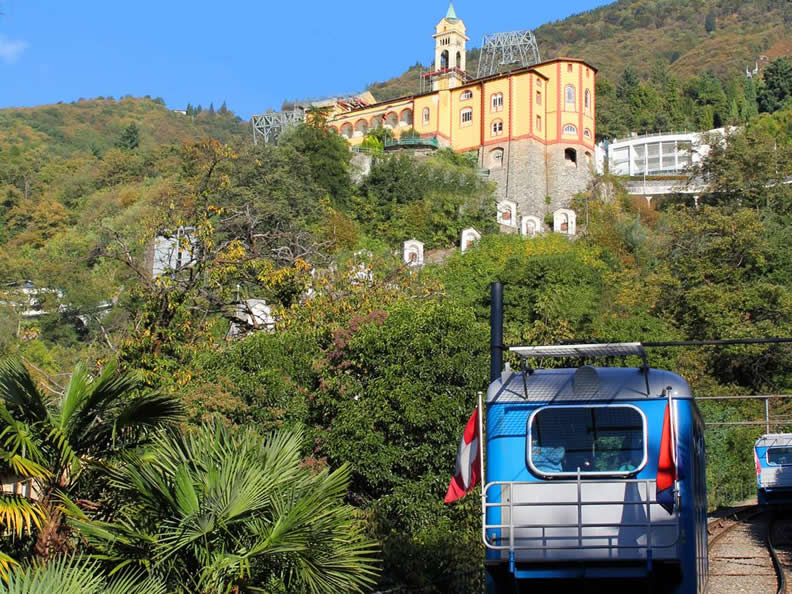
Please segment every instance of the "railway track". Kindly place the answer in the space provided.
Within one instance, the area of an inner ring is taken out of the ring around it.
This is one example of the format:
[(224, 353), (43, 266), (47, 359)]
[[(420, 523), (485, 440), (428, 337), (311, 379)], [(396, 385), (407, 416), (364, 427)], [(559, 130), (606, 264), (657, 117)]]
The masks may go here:
[(792, 510), (769, 511), (753, 506), (744, 506), (724, 517), (713, 520), (708, 524), (709, 537), (709, 594), (757, 594), (770, 593), (783, 594), (792, 593), (787, 587), (792, 583)]

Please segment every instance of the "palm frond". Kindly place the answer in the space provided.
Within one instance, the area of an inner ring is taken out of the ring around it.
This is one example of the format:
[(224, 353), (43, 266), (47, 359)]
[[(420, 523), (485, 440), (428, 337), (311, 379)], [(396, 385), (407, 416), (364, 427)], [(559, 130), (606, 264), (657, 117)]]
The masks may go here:
[(0, 532), (8, 531), (20, 538), (23, 532), (29, 532), (33, 526), (40, 528), (42, 522), (47, 515), (41, 505), (22, 496), (4, 493), (0, 493)]
[(224, 592), (243, 584), (264, 583), (271, 577), (277, 578), (270, 568), (286, 561), (282, 574), (290, 590), (314, 592), (360, 592), (374, 584), (377, 570), (377, 547), (363, 533), (357, 511), (343, 502), (350, 477), (349, 467), (313, 474), (301, 465), (302, 433), (284, 430), (263, 438), (253, 431), (231, 432), (218, 424), (187, 433), (163, 432), (156, 434), (145, 454), (124, 455), (122, 464), (109, 472), (111, 483), (131, 496), (137, 503), (121, 508), (119, 519), (111, 523), (98, 523), (75, 513), (71, 523), (106, 559), (116, 561), (118, 570), (150, 559), (152, 572), (170, 576), (171, 583), (201, 591)]
[(77, 556), (68, 557), (64, 556), (44, 565), (31, 565), (23, 568), (19, 567), (10, 572), (6, 584), (0, 583), (0, 594), (164, 594), (166, 586), (157, 580), (148, 576), (141, 570), (128, 571), (109, 578), (104, 575), (97, 561)]
[(0, 452), (5, 452), (9, 455), (19, 455), (34, 462), (40, 463), (44, 461), (44, 457), (40, 447), (40, 438), (29, 423), (14, 419), (4, 404), (0, 400)]
[(8, 580), (10, 570), (14, 567), (18, 566), (20, 564), (11, 557), (1, 551), (0, 552), (0, 580), (4, 581), (4, 582)]
[(46, 422), (49, 416), (46, 401), (40, 392), (34, 380), (27, 369), (18, 358), (8, 358), (0, 362), (0, 398), (16, 419), (37, 423)]
[(86, 408), (86, 402), (90, 397), (93, 391), (90, 389), (91, 377), (82, 363), (78, 363), (75, 368), (72, 374), (68, 385), (60, 402), (59, 413), (55, 419), (53, 419), (55, 427), (64, 435), (69, 436), (73, 431), (73, 426), (78, 415), (77, 413)]

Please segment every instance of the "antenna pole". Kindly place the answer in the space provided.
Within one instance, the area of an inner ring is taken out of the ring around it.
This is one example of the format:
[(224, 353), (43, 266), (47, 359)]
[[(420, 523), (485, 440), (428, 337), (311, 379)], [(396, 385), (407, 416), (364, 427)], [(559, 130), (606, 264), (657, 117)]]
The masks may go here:
[(503, 283), (499, 281), (491, 283), (491, 306), (490, 329), (490, 346), (491, 354), (490, 381), (494, 381), (500, 377), (503, 367)]

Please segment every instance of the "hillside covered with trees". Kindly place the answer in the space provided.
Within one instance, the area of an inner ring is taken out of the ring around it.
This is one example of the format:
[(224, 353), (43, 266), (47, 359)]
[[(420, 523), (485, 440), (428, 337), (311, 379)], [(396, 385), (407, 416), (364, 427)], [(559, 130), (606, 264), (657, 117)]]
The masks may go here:
[[(0, 272), (0, 353), (0, 477), (18, 476), (36, 486), (39, 497), (0, 494), (0, 584), (54, 583), (67, 572), (82, 592), (235, 591), (358, 591), (433, 584), (437, 592), (470, 591), (481, 557), (479, 502), (472, 496), (453, 506), (442, 505), (461, 430), (488, 378), (488, 284), (506, 281), (506, 343), (536, 344), (789, 336), (792, 331), (791, 187), (778, 181), (792, 176), (791, 111), (782, 97), (762, 114), (742, 113), (747, 125), (731, 131), (698, 171), (713, 188), (697, 208), (682, 198), (667, 200), (660, 211), (642, 209), (625, 195), (616, 179), (600, 176), (572, 205), (581, 214), (577, 239), (550, 233), (531, 238), (495, 232), (493, 186), (477, 174), (475, 158), (441, 150), (423, 158), (382, 153), (376, 137), (367, 141), (374, 154), (370, 174), (357, 177), (345, 139), (326, 131), (319, 112), (283, 135), (278, 146), (255, 146), (232, 113), (177, 114), (149, 99), (100, 100), (0, 112)], [(758, 346), (653, 350), (650, 364), (680, 372), (701, 396), (790, 392), (790, 348)], [(749, 494), (755, 476), (750, 451), (757, 428), (708, 431), (710, 503), (713, 507)], [(757, 418), (763, 411), (760, 403), (705, 406), (708, 421)], [(415, 236), (440, 258), (418, 270), (402, 263), (401, 243)], [(180, 263), (154, 276), (152, 254), (157, 237), (177, 241)], [(461, 230), (471, 225), (483, 233), (482, 241), (463, 255), (455, 249)], [(263, 300), (269, 305), (275, 328), (257, 322), (252, 309)]]

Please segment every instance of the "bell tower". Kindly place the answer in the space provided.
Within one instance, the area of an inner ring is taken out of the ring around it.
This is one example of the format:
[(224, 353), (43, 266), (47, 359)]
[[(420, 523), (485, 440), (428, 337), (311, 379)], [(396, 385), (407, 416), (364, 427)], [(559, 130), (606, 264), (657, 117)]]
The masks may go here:
[(467, 77), (465, 72), (466, 66), (466, 41), (470, 38), (466, 37), (466, 28), (462, 20), (457, 17), (452, 1), (451, 1), (446, 15), (436, 26), (436, 31), (433, 36), (435, 40), (435, 51), (434, 70), (431, 74), (432, 82), (432, 90), (441, 90), (454, 88), (463, 84)]

